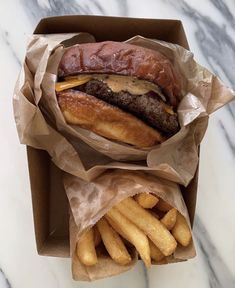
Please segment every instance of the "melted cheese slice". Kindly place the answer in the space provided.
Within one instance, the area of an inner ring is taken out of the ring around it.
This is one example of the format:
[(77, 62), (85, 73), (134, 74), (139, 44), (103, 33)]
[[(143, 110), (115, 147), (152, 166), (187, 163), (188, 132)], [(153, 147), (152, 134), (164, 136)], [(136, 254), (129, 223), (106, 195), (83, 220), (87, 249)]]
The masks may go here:
[(152, 91), (156, 93), (161, 97), (163, 101), (166, 101), (165, 97), (157, 85), (150, 82), (144, 80), (140, 80), (134, 77), (128, 76), (111, 75), (103, 74), (85, 74), (81, 75), (74, 76), (66, 77), (65, 81), (61, 82), (57, 82), (55, 89), (57, 92), (61, 91), (81, 85), (87, 82), (92, 79), (96, 79), (106, 83), (109, 88), (114, 92), (126, 91), (134, 95), (142, 95)]
[(92, 78), (88, 77), (85, 77), (87, 78), (79, 79), (74, 78), (61, 82), (57, 82), (55, 85), (55, 90), (58, 92), (71, 88), (84, 84), (90, 80)]

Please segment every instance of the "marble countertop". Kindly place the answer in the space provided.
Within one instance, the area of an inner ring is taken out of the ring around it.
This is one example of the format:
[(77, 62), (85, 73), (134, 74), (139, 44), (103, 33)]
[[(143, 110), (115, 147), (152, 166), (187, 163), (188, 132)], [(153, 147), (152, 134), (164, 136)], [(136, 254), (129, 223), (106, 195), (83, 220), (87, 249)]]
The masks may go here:
[(67, 287), (141, 287), (171, 287), (230, 288), (235, 287), (235, 211), (234, 207), (235, 199), (235, 101), (213, 114), (210, 118), (209, 127), (201, 146), (201, 153), (198, 198), (194, 229), (198, 256), (189, 262), (160, 266), (154, 266), (147, 271), (141, 262), (131, 271), (115, 277), (97, 281), (93, 283), (76, 282), (71, 279), (69, 259), (42, 257), (37, 255), (34, 233), (30, 191), (25, 147), (19, 144), (12, 111), (12, 95), (14, 86), (24, 55), (27, 38), (32, 32), (39, 19), (47, 16), (69, 14), (88, 14), (115, 15), (152, 18), (167, 18), (182, 19), (191, 49), (200, 63), (216, 73), (231, 87), (235, 88), (235, 2), (231, 0), (190, 1), (158, 0), (113, 0), (109, 1), (101, 0), (88, 1), (44, 0), (14, 0), (0, 2), (0, 36), (1, 98), (0, 113), (1, 117), (0, 126), (1, 136), (0, 199), (0, 288), (32, 288), (43, 287), (48, 288)]

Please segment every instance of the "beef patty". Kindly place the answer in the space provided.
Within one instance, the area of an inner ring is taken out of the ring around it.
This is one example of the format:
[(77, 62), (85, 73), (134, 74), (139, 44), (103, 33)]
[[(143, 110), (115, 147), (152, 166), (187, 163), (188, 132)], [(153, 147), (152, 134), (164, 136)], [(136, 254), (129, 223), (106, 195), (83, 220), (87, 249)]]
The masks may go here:
[(155, 128), (161, 132), (163, 136), (169, 137), (175, 134), (179, 130), (179, 126), (177, 117), (177, 113), (171, 114), (166, 111), (164, 103), (160, 100), (158, 95), (154, 92), (150, 92), (146, 94), (142, 95), (133, 95), (126, 91), (114, 92), (109, 88), (107, 84), (97, 79), (93, 79), (88, 82), (73, 89), (75, 89), (96, 97), (110, 104), (118, 107), (124, 111), (128, 112), (134, 115), (152, 127)]

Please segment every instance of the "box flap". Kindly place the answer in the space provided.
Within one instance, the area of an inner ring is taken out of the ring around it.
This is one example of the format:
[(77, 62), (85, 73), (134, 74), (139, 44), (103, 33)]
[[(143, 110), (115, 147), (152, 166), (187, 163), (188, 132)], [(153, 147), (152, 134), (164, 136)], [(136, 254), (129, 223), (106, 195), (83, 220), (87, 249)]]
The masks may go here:
[(98, 42), (107, 40), (118, 41), (124, 41), (134, 36), (139, 35), (149, 38), (152, 38), (167, 41), (177, 44), (189, 49), (188, 43), (184, 31), (181, 20), (156, 19), (134, 18), (102, 16), (78, 15), (73, 15), (71, 16), (62, 16), (45, 18), (40, 21), (33, 34), (68, 33), (87, 32), (93, 35)]

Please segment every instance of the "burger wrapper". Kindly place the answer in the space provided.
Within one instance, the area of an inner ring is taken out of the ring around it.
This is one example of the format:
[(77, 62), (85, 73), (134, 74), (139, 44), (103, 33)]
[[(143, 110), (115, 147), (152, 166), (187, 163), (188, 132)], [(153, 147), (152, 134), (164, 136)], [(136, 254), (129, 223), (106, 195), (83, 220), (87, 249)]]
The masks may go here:
[(160, 145), (146, 149), (141, 149), (128, 145), (109, 140), (94, 133), (76, 126), (67, 125), (59, 108), (55, 93), (55, 84), (57, 77), (57, 69), (65, 47), (78, 43), (91, 42), (96, 41), (92, 35), (86, 33), (66, 34), (32, 35), (27, 48), (26, 57), (19, 78), (15, 87), (13, 104), (16, 124), (21, 143), (48, 151), (55, 164), (62, 170), (86, 180), (92, 180), (107, 169), (117, 168), (128, 170), (142, 170), (186, 186), (194, 176), (198, 163), (198, 147), (205, 133), (208, 122), (208, 115), (234, 99), (235, 95), (233, 91), (225, 86), (217, 77), (194, 61), (192, 53), (180, 46), (156, 40), (152, 40), (137, 36), (127, 41), (129, 43), (159, 50), (171, 60), (182, 78), (182, 93), (183, 97), (178, 108), (178, 112), (181, 128), (178, 133)]
[[(72, 175), (64, 174), (64, 186), (69, 202), (71, 211), (70, 215), (70, 248), (72, 260), (72, 271), (74, 280), (81, 280), (90, 281), (118, 274), (132, 268), (136, 262), (137, 258), (136, 251), (132, 250), (132, 261), (130, 265), (122, 266), (115, 263), (110, 257), (100, 254), (98, 260), (98, 264), (92, 267), (86, 267), (80, 263), (75, 250), (77, 242), (84, 231), (91, 227), (111, 209), (116, 204), (128, 197), (142, 192), (151, 193), (162, 199), (178, 210), (186, 219), (190, 228), (190, 223), (188, 213), (178, 184), (157, 177), (143, 172), (135, 171), (114, 170), (105, 172), (94, 180), (89, 182)], [(191, 258), (196, 255), (193, 240), (190, 245), (186, 248), (179, 245), (173, 255), (166, 258), (163, 262), (157, 264), (163, 264), (183, 261)]]

